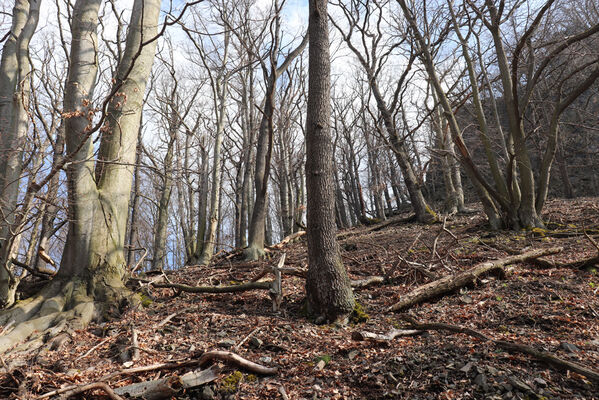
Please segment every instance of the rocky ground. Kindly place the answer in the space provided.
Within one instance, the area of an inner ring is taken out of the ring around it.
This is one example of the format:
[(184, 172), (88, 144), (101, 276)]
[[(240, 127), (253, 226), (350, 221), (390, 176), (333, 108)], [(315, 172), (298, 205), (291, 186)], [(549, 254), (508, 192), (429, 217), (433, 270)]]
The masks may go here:
[[(183, 399), (383, 399), (599, 399), (599, 385), (574, 372), (557, 370), (528, 356), (504, 352), (492, 344), (464, 334), (434, 331), (383, 341), (355, 341), (357, 331), (383, 333), (406, 326), (388, 307), (414, 288), (442, 276), (465, 270), (480, 262), (504, 257), (510, 253), (546, 247), (563, 246), (563, 253), (545, 258), (554, 264), (593, 256), (598, 251), (582, 232), (584, 227), (591, 238), (599, 239), (599, 198), (591, 198), (569, 201), (553, 200), (543, 216), (549, 230), (495, 233), (487, 230), (480, 214), (451, 217), (443, 224), (425, 225), (401, 222), (401, 217), (378, 231), (366, 226), (341, 233), (340, 244), (343, 260), (354, 280), (375, 275), (385, 276), (386, 282), (355, 290), (355, 295), (364, 312), (348, 326), (314, 325), (303, 313), (304, 280), (297, 276), (283, 275), (284, 298), (281, 311), (274, 314), (268, 292), (260, 290), (223, 294), (186, 294), (170, 289), (150, 289), (142, 309), (128, 310), (120, 318), (75, 332), (56, 348), (8, 354), (1, 361), (5, 368), (0, 377), (0, 398), (37, 398), (62, 387), (96, 382), (117, 371), (155, 364), (195, 360), (209, 350), (227, 350), (262, 365), (279, 368), (275, 376), (261, 376), (229, 363), (217, 363), (219, 377), (211, 383), (174, 396)], [(508, 267), (506, 277), (485, 277), (469, 288), (407, 310), (420, 322), (440, 322), (472, 328), (496, 340), (506, 340), (525, 344), (599, 371), (599, 274), (595, 268), (543, 268), (529, 262)], [(305, 240), (301, 239), (270, 253), (271, 259), (248, 264), (234, 255), (221, 255), (211, 267), (191, 267), (168, 273), (169, 281), (191, 285), (230, 285), (256, 278), (265, 266), (276, 264), (282, 252), (286, 253), (285, 267), (306, 268)], [(112, 389), (138, 382), (179, 375), (195, 367), (172, 367), (119, 375), (104, 380)], [(139, 359), (132, 361), (122, 355), (131, 345), (133, 329), (137, 334)], [(73, 398), (107, 398), (105, 390), (80, 393)]]

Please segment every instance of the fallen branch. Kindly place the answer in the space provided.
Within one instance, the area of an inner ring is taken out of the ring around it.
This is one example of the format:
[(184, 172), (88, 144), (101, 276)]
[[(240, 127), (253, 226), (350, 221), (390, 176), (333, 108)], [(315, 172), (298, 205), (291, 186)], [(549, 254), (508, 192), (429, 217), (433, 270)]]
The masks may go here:
[(250, 372), (263, 375), (273, 375), (277, 374), (278, 370), (277, 368), (266, 367), (248, 360), (247, 360), (236, 354), (228, 351), (215, 350), (204, 353), (199, 360), (199, 365), (201, 366), (206, 364), (211, 361), (216, 360), (224, 361), (233, 364)]
[(152, 283), (152, 286), (156, 288), (170, 288), (179, 290), (184, 292), (195, 293), (227, 293), (242, 292), (252, 290), (269, 290), (271, 287), (271, 281), (261, 281), (259, 282), (249, 282), (237, 285), (219, 286), (192, 286), (183, 284), (171, 283)]
[(218, 375), (215, 368), (210, 368), (203, 370), (198, 370), (187, 373), (181, 376), (175, 375), (165, 378), (149, 381), (141, 382), (118, 388), (114, 391), (119, 395), (135, 398), (142, 398), (148, 400), (154, 400), (172, 398), (182, 391), (188, 389), (203, 385), (217, 379)]
[(94, 383), (88, 384), (76, 387), (64, 393), (59, 397), (62, 399), (68, 399), (72, 397), (82, 393), (90, 390), (99, 389), (103, 391), (107, 394), (110, 399), (115, 400), (124, 400), (124, 398), (120, 396), (109, 386), (105, 383), (101, 382), (96, 382)]
[(385, 281), (385, 277), (379, 276), (371, 276), (363, 279), (356, 280), (352, 280), (351, 283), (351, 287), (356, 288), (361, 288), (366, 287), (373, 284), (384, 283)]
[(409, 330), (402, 329), (402, 330), (395, 329), (391, 329), (387, 334), (379, 334), (366, 331), (357, 331), (353, 332), (351, 336), (353, 340), (358, 341), (363, 341), (367, 340), (374, 341), (391, 341), (397, 337), (406, 336), (411, 336), (416, 335), (422, 333), (422, 330), (413, 329)]
[(420, 330), (443, 330), (458, 333), (463, 333), (481, 340), (485, 342), (490, 342), (498, 347), (511, 353), (521, 353), (529, 355), (538, 360), (546, 363), (558, 369), (563, 369), (570, 370), (586, 377), (595, 382), (599, 382), (599, 372), (593, 370), (581, 364), (562, 359), (550, 353), (539, 351), (530, 346), (518, 343), (498, 340), (494, 340), (479, 332), (469, 328), (442, 323), (421, 323), (415, 320), (411, 315), (405, 314), (400, 314), (399, 318), (409, 323), (412, 328)]
[(540, 268), (553, 269), (582, 269), (594, 266), (595, 265), (599, 265), (599, 255), (579, 260), (564, 263), (560, 262), (552, 262), (545, 259), (536, 259), (530, 260), (533, 264)]
[(502, 259), (481, 263), (470, 269), (455, 275), (448, 275), (437, 280), (421, 286), (403, 296), (400, 301), (389, 307), (387, 311), (402, 311), (412, 306), (423, 302), (452, 292), (470, 284), (480, 277), (498, 270), (502, 271), (505, 266), (513, 263), (526, 261), (550, 254), (555, 254), (560, 252), (563, 248), (549, 248), (536, 250), (517, 255), (507, 257)]
[(298, 239), (306, 234), (306, 230), (302, 230), (287, 236), (280, 242), (276, 244), (269, 246), (267, 247), (272, 250), (276, 249), (280, 249), (284, 247), (285, 245)]
[(154, 329), (160, 328), (161, 327), (165, 325), (169, 322), (175, 317), (179, 315), (190, 311), (194, 309), (194, 307), (188, 307), (176, 312), (169, 315), (160, 322), (154, 325)]
[[(129, 375), (165, 369), (174, 369), (197, 366), (199, 362), (199, 359), (192, 359), (194, 360), (176, 361), (165, 363), (161, 363), (125, 369), (105, 375), (98, 380), (98, 382), (105, 382), (116, 377), (123, 375)], [(71, 390), (81, 387), (83, 385), (73, 385), (65, 387), (43, 394), (36, 399), (43, 399), (48, 398), (68, 392)]]

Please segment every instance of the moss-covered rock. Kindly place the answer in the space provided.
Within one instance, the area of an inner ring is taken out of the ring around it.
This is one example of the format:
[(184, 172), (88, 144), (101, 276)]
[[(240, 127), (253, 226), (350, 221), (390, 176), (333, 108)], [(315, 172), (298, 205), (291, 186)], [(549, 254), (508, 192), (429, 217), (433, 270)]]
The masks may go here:
[(232, 394), (237, 392), (240, 383), (243, 377), (243, 375), (240, 371), (236, 371), (231, 374), (223, 379), (220, 383), (219, 387), (219, 391), (224, 394)]
[(360, 303), (356, 302), (354, 308), (350, 317), (350, 322), (354, 324), (357, 324), (362, 323), (368, 321), (369, 317), (369, 315), (365, 312), (364, 308)]

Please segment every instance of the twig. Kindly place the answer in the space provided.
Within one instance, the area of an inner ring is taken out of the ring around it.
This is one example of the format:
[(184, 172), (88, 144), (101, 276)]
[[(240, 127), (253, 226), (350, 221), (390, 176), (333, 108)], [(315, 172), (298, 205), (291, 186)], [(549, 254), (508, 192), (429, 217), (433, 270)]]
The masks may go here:
[(96, 345), (94, 346), (85, 353), (74, 360), (75, 362), (80, 360), (86, 357), (99, 347), (112, 338), (117, 337), (115, 336), (109, 336), (101, 341)]
[(246, 336), (233, 348), (238, 349), (249, 339), (249, 338), (257, 332), (262, 329), (262, 327), (258, 327), (254, 329)]
[(583, 224), (583, 232), (585, 236), (597, 250), (599, 253), (599, 245), (586, 231)]
[(148, 253), (148, 251), (146, 248), (143, 248), (135, 250), (143, 250), (144, 252), (132, 270), (131, 269), (130, 275), (133, 276), (133, 275), (140, 266)]
[(281, 395), (282, 399), (285, 400), (289, 400), (289, 398), (283, 385), (279, 385), (278, 390)]
[(192, 307), (189, 307), (182, 310), (176, 312), (169, 315), (160, 322), (158, 324), (154, 325), (154, 329), (160, 328), (161, 327), (165, 325), (169, 322), (175, 317), (179, 315), (189, 311), (193, 309)]

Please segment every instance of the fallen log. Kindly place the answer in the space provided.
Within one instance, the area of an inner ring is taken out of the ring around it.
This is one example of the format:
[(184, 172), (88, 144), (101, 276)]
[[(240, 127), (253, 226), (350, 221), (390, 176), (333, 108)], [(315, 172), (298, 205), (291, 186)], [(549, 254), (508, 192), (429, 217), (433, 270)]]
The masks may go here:
[(518, 343), (499, 340), (495, 340), (475, 330), (460, 326), (442, 323), (421, 323), (417, 321), (409, 314), (401, 314), (399, 318), (409, 323), (413, 329), (423, 330), (442, 330), (457, 333), (462, 333), (479, 339), (485, 342), (489, 342), (506, 351), (512, 353), (520, 353), (529, 355), (536, 359), (552, 366), (557, 369), (573, 371), (599, 384), (599, 372), (593, 370), (581, 364), (574, 362), (562, 359), (550, 353), (537, 350), (530, 346)]
[(209, 368), (208, 369), (189, 372), (181, 376), (175, 375), (165, 378), (149, 381), (140, 382), (115, 389), (114, 392), (120, 396), (127, 396), (130, 398), (142, 398), (148, 400), (158, 400), (171, 398), (186, 389), (197, 387), (216, 380), (218, 376), (215, 368)]
[(543, 256), (559, 253), (563, 248), (550, 248), (548, 249), (542, 249), (526, 252), (522, 254), (510, 256), (502, 259), (480, 263), (468, 270), (454, 275), (449, 275), (419, 287), (403, 296), (399, 301), (388, 308), (387, 311), (402, 311), (412, 306), (441, 296), (455, 291), (474, 282), (478, 278), (498, 270), (502, 270), (507, 265), (519, 262), (523, 262)]

